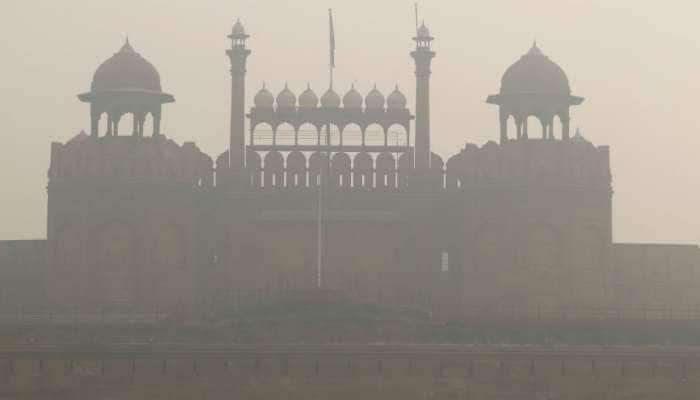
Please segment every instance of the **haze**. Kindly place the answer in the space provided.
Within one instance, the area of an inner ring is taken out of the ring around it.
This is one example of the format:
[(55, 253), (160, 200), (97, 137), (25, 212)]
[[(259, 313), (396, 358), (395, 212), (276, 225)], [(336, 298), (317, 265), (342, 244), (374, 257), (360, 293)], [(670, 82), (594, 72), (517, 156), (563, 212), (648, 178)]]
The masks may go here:
[[(73, 0), (69, 2), (5, 0), (0, 22), (0, 62), (3, 144), (0, 148), (0, 179), (4, 186), (0, 220), (0, 239), (45, 237), (46, 188), (50, 141), (66, 141), (82, 130), (89, 130), (88, 107), (74, 96), (88, 89), (95, 68), (120, 48), (127, 33), (136, 49), (159, 69), (164, 90), (174, 94), (177, 102), (164, 108), (163, 133), (179, 142), (193, 140), (213, 158), (228, 146), (230, 77), (224, 51), (230, 43), (226, 37), (236, 17), (241, 17), (252, 37), (248, 43), (253, 52), (248, 63), (248, 102), (263, 82), (276, 94), (287, 82), (299, 94), (308, 80), (319, 94), (326, 88), (328, 55), (327, 8), (334, 8), (337, 50), (336, 88), (342, 93), (353, 83), (364, 94), (376, 83), (386, 94), (397, 82), (407, 95), (412, 109), (414, 88), (413, 63), (409, 56), (414, 31), (413, 2), (403, 0), (357, 1), (165, 1), (123, 0), (116, 2)], [(614, 211), (615, 241), (700, 243), (700, 172), (697, 161), (700, 138), (697, 104), (700, 64), (700, 27), (697, 23), (698, 5), (689, 1), (666, 2), (629, 0), (455, 1), (422, 1), (421, 14), (436, 37), (432, 82), (432, 149), (447, 159), (467, 142), (481, 144), (498, 138), (497, 108), (483, 102), (488, 94), (497, 92), (503, 71), (526, 52), (535, 37), (544, 52), (567, 71), (574, 93), (588, 99), (573, 111), (572, 128), (579, 125), (585, 137), (598, 145), (610, 144), (614, 187)]]

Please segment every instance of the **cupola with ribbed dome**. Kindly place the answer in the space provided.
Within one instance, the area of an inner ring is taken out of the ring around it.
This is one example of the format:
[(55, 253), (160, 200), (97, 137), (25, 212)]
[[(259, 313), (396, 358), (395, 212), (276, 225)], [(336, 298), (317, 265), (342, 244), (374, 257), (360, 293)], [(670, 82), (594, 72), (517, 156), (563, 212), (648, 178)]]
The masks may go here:
[(570, 124), (570, 107), (582, 103), (584, 98), (572, 95), (568, 77), (562, 68), (543, 53), (535, 41), (529, 51), (508, 68), (501, 79), (501, 87), (499, 93), (488, 97), (487, 102), (499, 106), (500, 138), (502, 143), (509, 140), (508, 129), (508, 119), (512, 117), (515, 123), (516, 129), (515, 139), (530, 139), (528, 117), (533, 116), (539, 120), (542, 128), (542, 138), (551, 140), (555, 138), (553, 127), (555, 118), (559, 118), (562, 126), (561, 139), (570, 140), (569, 128)]
[(339, 108), (341, 103), (340, 96), (334, 91), (332, 85), (323, 95), (321, 98), (321, 108)]
[(375, 85), (371, 91), (367, 95), (365, 98), (366, 107), (368, 111), (375, 111), (384, 110), (385, 104), (385, 98), (383, 94), (379, 91)]
[(289, 89), (286, 83), (284, 88), (278, 95), (276, 100), (278, 109), (284, 111), (292, 111), (296, 109), (296, 97), (293, 92)]
[(108, 115), (106, 135), (119, 135), (119, 120), (126, 114), (133, 114), (133, 135), (142, 136), (146, 116), (150, 114), (153, 118), (153, 136), (160, 135), (161, 105), (175, 101), (173, 96), (162, 91), (160, 76), (155, 67), (146, 59), (136, 52), (127, 38), (120, 50), (100, 65), (95, 72), (91, 85), (91, 90), (78, 96), (81, 101), (91, 104), (91, 136), (99, 136), (99, 121), (103, 113)]
[(318, 107), (319, 100), (315, 92), (311, 88), (309, 84), (307, 84), (307, 88), (299, 97), (299, 107), (302, 109), (314, 109)]
[(343, 107), (347, 109), (354, 110), (361, 110), (362, 108), (363, 98), (361, 94), (356, 90), (353, 84), (348, 92), (344, 95), (343, 100)]
[(405, 96), (399, 89), (397, 85), (392, 93), (388, 96), (387, 101), (387, 108), (390, 110), (401, 110), (406, 109), (407, 105), (407, 100)]
[(254, 97), (254, 107), (262, 109), (273, 109), (274, 105), (275, 99), (272, 93), (267, 89), (264, 83), (262, 87)]

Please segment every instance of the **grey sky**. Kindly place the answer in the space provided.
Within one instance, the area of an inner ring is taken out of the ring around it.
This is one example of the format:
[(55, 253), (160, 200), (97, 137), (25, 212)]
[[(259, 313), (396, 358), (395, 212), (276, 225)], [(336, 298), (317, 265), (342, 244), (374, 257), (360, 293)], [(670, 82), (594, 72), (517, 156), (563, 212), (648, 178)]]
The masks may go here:
[[(88, 89), (95, 68), (119, 48), (128, 32), (134, 47), (160, 70), (164, 89), (175, 95), (177, 102), (164, 108), (163, 133), (179, 142), (193, 140), (213, 158), (226, 149), (228, 137), (229, 79), (225, 36), (239, 15), (251, 35), (247, 94), (251, 98), (264, 80), (275, 93), (287, 82), (298, 95), (309, 80), (318, 93), (327, 88), (327, 8), (332, 7), (336, 18), (336, 87), (341, 94), (354, 82), (363, 94), (375, 83), (387, 94), (397, 82), (413, 104), (413, 67), (409, 54), (414, 25), (411, 0), (300, 1), (242, 0), (237, 1), (123, 0), (115, 2), (87, 0), (4, 0), (0, 21), (0, 104), (3, 138), (0, 148), (0, 179), (3, 189), (0, 211), (0, 239), (39, 238), (45, 235), (46, 179), (51, 141), (65, 141), (89, 125), (88, 108), (74, 96)], [(432, 138), (434, 151), (447, 158), (468, 142), (481, 144), (498, 138), (497, 109), (484, 103), (485, 96), (498, 90), (502, 72), (527, 50), (535, 36), (544, 52), (567, 71), (574, 93), (588, 99), (573, 111), (572, 126), (580, 125), (585, 136), (596, 144), (610, 144), (614, 179), (614, 220), (616, 241), (700, 243), (700, 165), (697, 154), (700, 148), (700, 123), (697, 116), (700, 62), (700, 24), (696, 24), (699, 6), (692, 1), (602, 0), (477, 0), (473, 1), (433, 0), (422, 2), (422, 16), (436, 37), (432, 87)]]

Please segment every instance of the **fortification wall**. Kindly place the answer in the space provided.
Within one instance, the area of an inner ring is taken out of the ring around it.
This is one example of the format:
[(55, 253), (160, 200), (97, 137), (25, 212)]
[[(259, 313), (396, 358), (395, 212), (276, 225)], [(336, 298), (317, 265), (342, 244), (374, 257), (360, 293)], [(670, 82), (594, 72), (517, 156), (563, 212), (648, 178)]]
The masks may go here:
[(45, 303), (44, 282), (47, 263), (46, 240), (13, 240), (11, 241), (0, 241), (0, 309), (17, 309), (21, 307), (32, 309), (40, 307)]
[(700, 306), (700, 249), (694, 245), (637, 244), (617, 243), (613, 245), (613, 281), (615, 297), (615, 303), (627, 308), (635, 308), (646, 311), (650, 315), (667, 313), (670, 309), (681, 310), (697, 310)]
[(510, 351), (487, 349), (434, 348), (383, 346), (361, 346), (338, 348), (321, 348), (310, 346), (240, 349), (220, 348), (132, 348), (91, 350), (51, 349), (27, 352), (21, 349), (3, 351), (0, 391), (6, 398), (61, 399), (83, 398), (142, 399), (164, 398), (183, 399), (197, 398), (214, 399), (242, 398), (249, 399), (303, 399), (326, 398), (349, 399), (360, 397), (371, 399), (540, 399), (563, 398), (648, 399), (694, 399), (700, 387), (700, 372), (695, 354), (638, 349), (605, 352), (583, 351), (573, 348), (550, 351)]

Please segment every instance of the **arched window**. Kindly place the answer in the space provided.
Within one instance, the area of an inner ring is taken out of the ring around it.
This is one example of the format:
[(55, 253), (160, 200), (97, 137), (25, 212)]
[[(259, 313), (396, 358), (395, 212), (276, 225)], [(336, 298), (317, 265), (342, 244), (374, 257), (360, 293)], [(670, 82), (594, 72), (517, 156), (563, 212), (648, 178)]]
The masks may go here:
[(288, 155), (286, 173), (287, 174), (286, 183), (286, 187), (302, 188), (307, 186), (307, 176), (306, 157), (299, 151), (293, 151)]
[(276, 151), (271, 151), (265, 156), (263, 169), (264, 181), (264, 188), (283, 187), (284, 185), (284, 160), (282, 155)]
[(345, 153), (337, 153), (332, 156), (331, 171), (331, 186), (338, 189), (349, 189), (351, 186), (351, 158)]
[(370, 189), (374, 187), (373, 174), (374, 176), (373, 160), (369, 154), (363, 152), (357, 154), (354, 159), (353, 172), (353, 187), (356, 188)]

